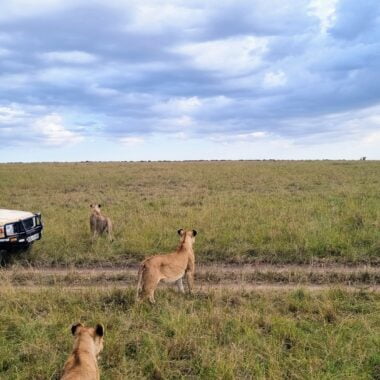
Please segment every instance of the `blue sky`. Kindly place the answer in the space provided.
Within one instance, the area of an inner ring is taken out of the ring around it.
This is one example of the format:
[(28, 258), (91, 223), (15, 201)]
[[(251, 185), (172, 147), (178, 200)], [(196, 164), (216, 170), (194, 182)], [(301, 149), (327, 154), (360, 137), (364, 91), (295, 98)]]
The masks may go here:
[(81, 0), (0, 0), (0, 161), (155, 160), (214, 159), (337, 159), (380, 158), (380, 3), (376, 0), (291, 0), (208, 0), (85, 1)]

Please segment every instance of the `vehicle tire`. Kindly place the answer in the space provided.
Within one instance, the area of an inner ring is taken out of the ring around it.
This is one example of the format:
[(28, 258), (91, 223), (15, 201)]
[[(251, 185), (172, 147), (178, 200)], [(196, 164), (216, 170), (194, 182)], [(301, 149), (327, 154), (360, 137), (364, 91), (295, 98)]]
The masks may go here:
[(8, 266), (10, 258), (10, 254), (8, 250), (1, 248), (0, 249), (0, 267)]

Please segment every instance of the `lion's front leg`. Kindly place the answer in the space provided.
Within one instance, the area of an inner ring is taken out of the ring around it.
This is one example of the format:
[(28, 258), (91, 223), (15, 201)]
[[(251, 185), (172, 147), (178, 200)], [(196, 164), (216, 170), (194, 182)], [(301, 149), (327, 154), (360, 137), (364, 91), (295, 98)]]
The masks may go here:
[(187, 282), (188, 288), (189, 295), (193, 293), (194, 277), (194, 270), (190, 269), (188, 269), (185, 274)]
[(176, 286), (177, 284), (178, 291), (184, 294), (185, 292), (184, 286), (183, 283), (183, 277), (181, 278), (180, 279), (176, 281)]

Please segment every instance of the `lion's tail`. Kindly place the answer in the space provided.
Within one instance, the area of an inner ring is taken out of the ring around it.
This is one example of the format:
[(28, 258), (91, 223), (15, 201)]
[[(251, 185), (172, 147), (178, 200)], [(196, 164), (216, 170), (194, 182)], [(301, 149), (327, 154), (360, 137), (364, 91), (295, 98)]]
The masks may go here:
[(138, 273), (138, 279), (136, 293), (136, 301), (138, 301), (140, 292), (142, 288), (142, 280), (143, 272), (145, 268), (145, 267), (144, 263), (142, 263), (139, 268)]

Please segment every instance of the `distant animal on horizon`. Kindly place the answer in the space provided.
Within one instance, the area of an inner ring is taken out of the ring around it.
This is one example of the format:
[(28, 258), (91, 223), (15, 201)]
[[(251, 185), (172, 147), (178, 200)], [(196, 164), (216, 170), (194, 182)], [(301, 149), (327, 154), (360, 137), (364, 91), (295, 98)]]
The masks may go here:
[(101, 235), (106, 232), (110, 241), (114, 240), (113, 239), (112, 232), (112, 223), (110, 218), (106, 216), (101, 213), (101, 204), (90, 204), (91, 211), (90, 220), (90, 228), (92, 235), (93, 241), (97, 235)]
[(360, 158), (360, 160), (365, 161), (367, 157), (365, 156), (364, 156)]
[(99, 323), (95, 328), (85, 327), (80, 323), (71, 326), (71, 331), (74, 336), (74, 343), (73, 350), (64, 366), (63, 373), (61, 380), (100, 380), (100, 374), (98, 366), (98, 357), (103, 348), (104, 327)]
[(187, 281), (188, 291), (192, 294), (195, 268), (195, 258), (193, 246), (198, 231), (181, 229), (177, 231), (180, 237), (180, 243), (176, 251), (172, 253), (155, 255), (144, 260), (139, 267), (138, 276), (138, 281), (136, 295), (136, 300), (140, 299), (140, 292), (143, 299), (147, 297), (151, 304), (155, 303), (154, 293), (160, 281), (169, 282), (176, 282), (180, 292), (185, 293), (182, 279), (185, 275)]

